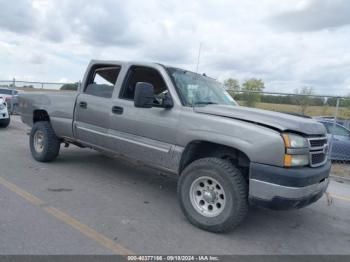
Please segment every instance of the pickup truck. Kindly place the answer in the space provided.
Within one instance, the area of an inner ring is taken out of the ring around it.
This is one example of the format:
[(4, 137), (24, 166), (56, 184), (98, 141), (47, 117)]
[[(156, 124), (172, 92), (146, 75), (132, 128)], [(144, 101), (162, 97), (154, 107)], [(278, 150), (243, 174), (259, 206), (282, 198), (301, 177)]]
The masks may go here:
[(220, 83), (209, 77), (181, 69), (154, 63), (148, 63), (92, 60), (88, 66), (81, 85), (76, 92), (38, 93), (20, 94), (19, 101), (22, 121), (31, 127), (30, 138), (30, 148), (32, 156), (38, 161), (46, 162), (54, 160), (58, 156), (61, 144), (92, 148), (108, 155), (124, 157), (179, 175), (177, 191), (180, 207), (190, 222), (200, 228), (214, 232), (222, 232), (231, 230), (245, 218), (250, 204), (273, 209), (286, 209), (301, 208), (318, 200), (327, 188), (329, 182), (330, 162), (328, 158), (328, 146), (325, 126), (315, 120), (291, 115), (239, 106)]

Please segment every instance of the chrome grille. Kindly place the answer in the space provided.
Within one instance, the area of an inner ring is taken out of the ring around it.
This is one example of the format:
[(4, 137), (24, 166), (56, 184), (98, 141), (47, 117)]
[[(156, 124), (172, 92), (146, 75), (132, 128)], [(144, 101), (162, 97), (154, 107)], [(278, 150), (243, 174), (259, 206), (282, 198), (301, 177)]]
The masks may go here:
[(310, 146), (313, 147), (323, 147), (325, 143), (326, 144), (327, 143), (327, 139), (319, 139), (317, 140), (310, 140)]
[(327, 137), (311, 137), (313, 138), (308, 138), (310, 150), (310, 164), (313, 168), (314, 167), (320, 166), (326, 163), (327, 159), (328, 147), (328, 142)]

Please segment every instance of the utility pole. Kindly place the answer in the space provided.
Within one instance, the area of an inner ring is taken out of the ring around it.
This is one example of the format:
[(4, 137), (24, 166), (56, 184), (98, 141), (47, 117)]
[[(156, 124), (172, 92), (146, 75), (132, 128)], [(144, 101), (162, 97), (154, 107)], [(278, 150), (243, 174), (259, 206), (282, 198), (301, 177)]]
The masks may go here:
[(198, 73), (199, 65), (200, 58), (202, 46), (202, 42), (200, 42), (199, 47), (198, 55), (197, 59), (196, 72), (197, 73)]

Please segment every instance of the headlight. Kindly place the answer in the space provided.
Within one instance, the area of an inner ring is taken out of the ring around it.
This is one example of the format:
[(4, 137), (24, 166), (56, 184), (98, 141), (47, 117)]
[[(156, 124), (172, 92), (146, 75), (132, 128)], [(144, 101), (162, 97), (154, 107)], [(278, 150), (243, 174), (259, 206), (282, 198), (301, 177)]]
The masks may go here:
[(305, 166), (309, 164), (309, 154), (308, 141), (303, 137), (302, 136), (290, 133), (286, 133), (282, 134), (282, 138), (283, 137), (286, 150), (286, 153), (284, 157), (284, 166), (288, 167)]
[(6, 108), (5, 104), (0, 104), (0, 110), (2, 110)]
[(306, 139), (303, 137), (302, 136), (290, 133), (284, 133), (283, 136), (286, 148), (304, 148), (308, 147), (308, 143)]

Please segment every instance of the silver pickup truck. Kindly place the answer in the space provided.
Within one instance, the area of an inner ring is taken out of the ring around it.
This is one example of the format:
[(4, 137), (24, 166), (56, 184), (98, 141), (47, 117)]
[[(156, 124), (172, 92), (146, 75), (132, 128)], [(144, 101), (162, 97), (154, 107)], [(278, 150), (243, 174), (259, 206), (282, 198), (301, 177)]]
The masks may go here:
[(92, 148), (106, 154), (126, 157), (178, 175), (178, 197), (181, 208), (190, 222), (203, 229), (215, 232), (227, 231), (238, 225), (247, 214), (248, 206), (252, 204), (273, 209), (301, 208), (318, 200), (327, 188), (330, 169), (330, 162), (327, 158), (328, 143), (324, 126), (314, 120), (285, 114), (239, 106), (218, 82), (208, 77), (188, 71), (155, 63), (145, 63), (110, 61), (91, 61), (78, 92), (37, 93), (21, 94), (19, 99), (22, 121), (31, 126), (30, 141), (30, 149), (35, 160), (44, 162), (51, 161), (58, 156), (61, 144)]

